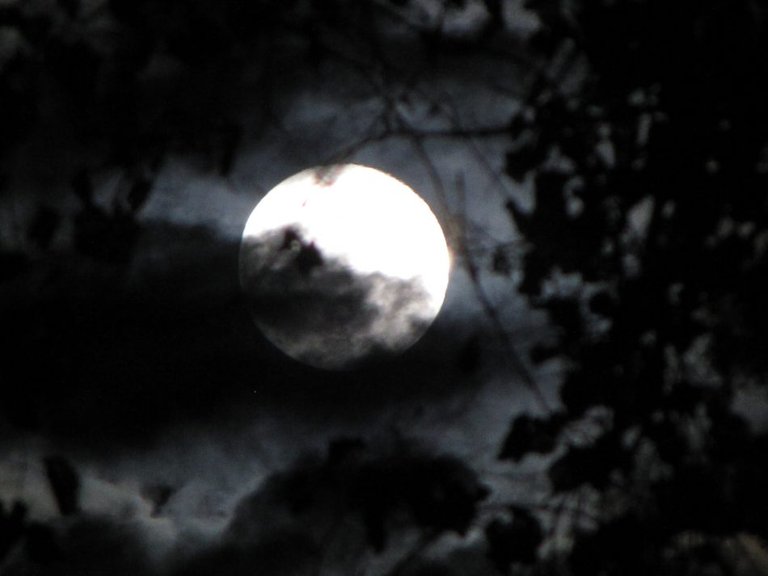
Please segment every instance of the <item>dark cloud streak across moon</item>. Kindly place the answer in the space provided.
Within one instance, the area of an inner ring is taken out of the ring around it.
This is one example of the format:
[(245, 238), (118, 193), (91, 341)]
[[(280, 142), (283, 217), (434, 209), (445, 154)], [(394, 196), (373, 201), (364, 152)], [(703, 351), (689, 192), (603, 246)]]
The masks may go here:
[(296, 250), (277, 248), (289, 231), (279, 231), (258, 239), (245, 239), (241, 253), (241, 262), (268, 262), (241, 270), (244, 290), (250, 312), (269, 340), (296, 359), (314, 366), (333, 369), (350, 368), (372, 358), (397, 353), (418, 339), (431, 323), (432, 318), (423, 311), (428, 308), (429, 293), (418, 281), (392, 278), (380, 273), (358, 274), (337, 260), (319, 256), (321, 262), (307, 270), (302, 263), (303, 248)]

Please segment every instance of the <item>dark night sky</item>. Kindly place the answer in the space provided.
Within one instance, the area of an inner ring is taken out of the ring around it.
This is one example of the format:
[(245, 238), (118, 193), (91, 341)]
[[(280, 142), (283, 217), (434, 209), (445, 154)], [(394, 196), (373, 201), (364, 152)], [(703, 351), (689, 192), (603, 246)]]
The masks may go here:
[[(516, 237), (499, 209), (508, 194), (526, 195), (502, 177), (503, 125), (518, 104), (513, 96), (524, 76), (515, 63), (460, 48), (431, 62), (409, 29), (383, 17), (381, 62), (376, 52), (356, 52), (361, 39), (334, 24), (320, 46), (289, 22), (270, 35), (269, 46), (232, 39), (230, 50), (196, 61), (170, 40), (194, 33), (195, 20), (178, 19), (191, 30), (164, 30), (174, 22), (151, 21), (166, 37), (134, 72), (130, 88), (139, 139), (126, 162), (109, 152), (124, 135), (123, 103), (110, 92), (130, 89), (121, 85), (122, 51), (134, 44), (119, 35), (147, 32), (122, 21), (99, 2), (83, 3), (74, 19), (52, 3), (31, 3), (21, 12), (50, 22), (52, 37), (82, 40), (101, 61), (94, 95), (72, 102), (55, 77), (40, 80), (39, 119), (25, 127), (3, 161), (4, 186), (0, 216), (3, 253), (24, 255), (20, 271), (8, 273), (2, 284), (2, 317), (11, 334), (4, 378), (0, 490), (3, 502), (24, 501), (32, 520), (54, 525), (67, 557), (49, 569), (74, 573), (214, 570), (218, 573), (303, 574), (325, 549), (328, 574), (367, 564), (377, 573), (388, 570), (411, 545), (412, 532), (404, 527), (383, 555), (370, 554), (361, 522), (352, 518), (342, 536), (326, 535), (348, 490), (333, 480), (317, 480), (323, 504), (306, 518), (292, 516), (286, 488), (307, 474), (322, 474), (328, 444), (339, 438), (359, 438), (370, 444), (357, 467), (374, 466), (396, 476), (410, 461), (450, 456), (491, 474), (483, 482), (509, 494), (508, 478), (498, 482), (494, 470), (509, 469), (495, 458), (511, 415), (534, 402), (513, 369), (505, 365), (500, 344), (483, 315), (458, 251), (464, 236), (476, 259), (487, 258), (488, 239)], [(345, 159), (387, 170), (427, 198), (448, 233), (455, 260), (446, 304), (437, 322), (411, 351), (371, 367), (347, 372), (323, 372), (294, 362), (269, 345), (251, 322), (237, 282), (239, 238), (250, 210), (271, 187), (298, 170)], [(526, 347), (544, 326), (510, 290), (511, 279), (483, 278), (516, 345)], [(60, 458), (80, 477), (78, 516), (62, 519), (50, 481), (50, 458)], [(488, 17), (481, 3), (470, 3), (465, 11), (450, 10), (445, 32), (458, 38), (476, 33)], [(435, 18), (437, 5), (426, 3), (404, 13), (415, 18)], [(511, 46), (529, 23), (510, 19), (521, 30), (505, 33)], [(469, 558), (479, 554), (471, 540), (441, 544), (469, 548)], [(63, 73), (87, 75), (84, 58)], [(476, 129), (490, 134), (468, 139), (459, 132)], [(27, 230), (41, 221), (43, 241)], [(9, 565), (23, 571), (24, 560), (11, 557)], [(229, 133), (236, 133), (237, 146), (227, 150)], [(132, 203), (144, 180), (146, 197)], [(26, 50), (11, 37), (7, 50)], [(485, 571), (486, 561), (462, 561)]]
[[(767, 286), (768, 190), (768, 82), (763, 58), (768, 11), (748, 0), (685, 2), (680, 9), (661, 1), (499, 0), (0, 0), (0, 319), (4, 332), (0, 392), (0, 574), (295, 575), (491, 575), (768, 574), (768, 569), (744, 568), (734, 556), (768, 566), (768, 504), (765, 493), (767, 318), (761, 304)], [(453, 262), (445, 305), (423, 338), (405, 353), (348, 371), (322, 371), (291, 360), (268, 342), (253, 323), (237, 277), (241, 234), (253, 206), (280, 181), (307, 168), (350, 161), (380, 169), (411, 185), (431, 207), (445, 231)]]

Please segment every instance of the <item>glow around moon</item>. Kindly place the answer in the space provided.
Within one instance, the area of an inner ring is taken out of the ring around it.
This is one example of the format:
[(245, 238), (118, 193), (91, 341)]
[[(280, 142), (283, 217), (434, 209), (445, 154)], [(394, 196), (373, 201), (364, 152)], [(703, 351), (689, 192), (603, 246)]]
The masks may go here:
[(350, 164), (306, 170), (280, 183), (264, 197), (251, 214), (244, 229), (240, 252), (240, 279), (253, 319), (266, 337), (289, 356), (313, 366), (330, 369), (350, 368), (383, 355), (399, 354), (415, 343), (426, 331), (443, 305), (451, 260), (441, 227), (426, 203), (413, 190), (395, 178), (372, 168)]

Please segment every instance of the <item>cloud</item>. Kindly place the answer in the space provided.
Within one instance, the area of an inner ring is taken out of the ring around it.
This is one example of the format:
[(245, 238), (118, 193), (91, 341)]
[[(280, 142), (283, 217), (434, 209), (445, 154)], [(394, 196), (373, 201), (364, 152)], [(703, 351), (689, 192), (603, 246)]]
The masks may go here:
[[(402, 438), (394, 444), (346, 437), (331, 441), (324, 456), (303, 457), (281, 472), (270, 475), (263, 483), (240, 499), (225, 529), (196, 535), (155, 516), (149, 503), (122, 514), (118, 506), (96, 513), (92, 512), (93, 487), (85, 491), (79, 513), (26, 523), (19, 545), (6, 564), (10, 574), (40, 574), (44, 576), (107, 574), (194, 576), (214, 573), (223, 576), (258, 574), (262, 576), (301, 576), (319, 573), (352, 573), (375, 561), (386, 571), (409, 555), (420, 533), (434, 537), (444, 534), (462, 538), (473, 526), (486, 491), (475, 472), (455, 457), (427, 452)], [(129, 498), (129, 486), (115, 487), (113, 498)], [(84, 478), (84, 485), (93, 484), (93, 479)]]
[(374, 560), (383, 567), (392, 566), (409, 554), (416, 534), (465, 534), (475, 519), (478, 504), (487, 493), (472, 470), (453, 457), (429, 454), (401, 443), (399, 447), (368, 446), (363, 440), (344, 438), (331, 442), (326, 457), (303, 460), (283, 472), (274, 474), (257, 489), (240, 501), (229, 525), (217, 542), (183, 561), (175, 573), (181, 576), (207, 574), (206, 569), (226, 576), (257, 573), (263, 576), (355, 573)]
[(251, 576), (255, 574), (262, 576), (309, 576), (316, 573), (316, 567), (322, 555), (322, 551), (304, 535), (298, 533), (282, 532), (277, 530), (267, 538), (249, 544), (226, 542), (198, 554), (182, 562), (172, 572), (173, 576), (208, 576), (214, 574), (221, 576)]
[[(142, 230), (131, 262), (109, 267), (72, 253), (38, 260), (15, 282), (0, 286), (0, 306), (8, 339), (5, 350), (7, 377), (0, 392), (0, 416), (23, 434), (31, 432), (53, 441), (112, 458), (175, 435), (182, 438), (190, 453), (198, 449), (189, 445), (188, 437), (219, 439), (224, 429), (234, 436), (228, 442), (240, 443), (236, 430), (252, 430), (253, 422), (274, 422), (270, 434), (283, 438), (287, 431), (280, 421), (288, 411), (294, 429), (298, 420), (325, 429), (353, 420), (374, 423), (394, 410), (411, 410), (426, 404), (433, 408), (454, 402), (455, 395), (476, 392), (479, 382), (454, 369), (468, 326), (439, 319), (430, 329), (430, 335), (400, 356), (353, 371), (318, 371), (287, 358), (263, 338), (248, 314), (248, 303), (238, 283), (238, 244), (204, 228), (147, 224)], [(377, 306), (369, 300), (389, 293), (388, 307), (417, 302), (408, 287), (373, 276), (358, 278), (330, 265), (326, 282), (339, 287), (336, 294), (368, 322), (374, 320)], [(391, 331), (419, 330), (420, 324), (407, 313), (379, 316), (379, 322), (405, 323)], [(275, 286), (271, 290), (277, 304), (300, 326), (301, 318)]]
[(431, 322), (430, 294), (417, 278), (405, 280), (378, 273), (359, 274), (339, 259), (327, 258), (315, 245), (304, 240), (304, 233), (298, 224), (243, 240), (240, 273), (249, 308), (256, 322), (270, 340), (291, 356), (309, 364), (326, 368), (348, 368), (377, 356), (402, 352), (422, 335)]
[(118, 576), (157, 576), (164, 571), (161, 565), (154, 562), (144, 535), (138, 530), (136, 524), (120, 523), (108, 517), (83, 516), (65, 523), (48, 523), (32, 522), (27, 524), (18, 547), (13, 550), (3, 566), (5, 574), (33, 574), (41, 576), (60, 576), (74, 574), (85, 576), (95, 576), (103, 574)]

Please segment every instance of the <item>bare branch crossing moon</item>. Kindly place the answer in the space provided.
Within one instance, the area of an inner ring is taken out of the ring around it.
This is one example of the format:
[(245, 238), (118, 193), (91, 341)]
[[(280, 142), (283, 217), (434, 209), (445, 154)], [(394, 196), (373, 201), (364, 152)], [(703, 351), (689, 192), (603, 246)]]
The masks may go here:
[(249, 217), (242, 236), (239, 265), (240, 279), (254, 321), (267, 338), (285, 353), (302, 362), (324, 369), (348, 369), (384, 355), (399, 354), (419, 340), (441, 309), (448, 282), (451, 259), (442, 229), (428, 205), (408, 186), (389, 175), (369, 167), (351, 164), (306, 170), (280, 183), (261, 200)]

